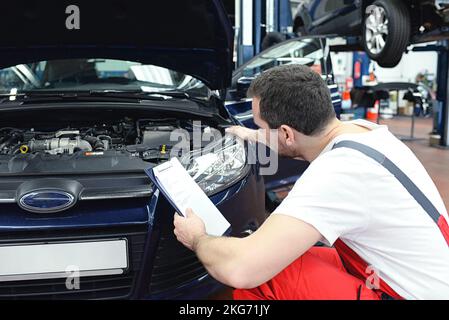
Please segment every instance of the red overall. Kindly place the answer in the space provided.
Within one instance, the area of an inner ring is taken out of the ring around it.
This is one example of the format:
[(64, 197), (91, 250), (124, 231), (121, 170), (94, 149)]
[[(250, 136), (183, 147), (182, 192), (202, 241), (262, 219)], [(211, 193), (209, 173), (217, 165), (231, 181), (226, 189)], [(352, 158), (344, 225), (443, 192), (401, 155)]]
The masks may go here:
[[(253, 289), (235, 289), (233, 295), (234, 299), (243, 300), (269, 300), (273, 299), (286, 300), (378, 300), (389, 297), (396, 299), (403, 299), (383, 281), (379, 279), (380, 290), (372, 290), (367, 287), (366, 280), (373, 273), (366, 273), (368, 264), (362, 259), (341, 240), (336, 240), (335, 248), (317, 247), (312, 248), (269, 281)], [(438, 221), (439, 227), (449, 246), (449, 225), (442, 215)]]
[[(381, 279), (377, 280), (379, 289), (370, 289), (367, 284), (372, 284), (369, 278), (373, 275), (366, 262), (342, 241), (338, 239), (334, 244), (335, 248), (315, 247), (310, 249), (272, 279), (256, 288), (250, 289), (234, 289), (234, 299), (242, 299), (247, 300), (251, 299), (310, 300), (357, 300), (404, 299), (399, 295)], [(390, 160), (377, 151), (367, 146), (351, 141), (342, 141), (334, 147), (344, 147), (356, 149), (377, 161), (393, 174), (432, 218), (438, 226), (449, 246), (449, 226), (443, 215), (439, 215), (435, 208), (428, 202), (426, 197), (414, 185)]]

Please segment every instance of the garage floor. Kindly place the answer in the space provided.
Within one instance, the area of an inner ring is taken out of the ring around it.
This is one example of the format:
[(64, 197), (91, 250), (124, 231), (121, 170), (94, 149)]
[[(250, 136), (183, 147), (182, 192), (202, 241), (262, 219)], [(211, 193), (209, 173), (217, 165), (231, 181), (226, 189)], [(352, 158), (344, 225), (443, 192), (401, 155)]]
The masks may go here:
[[(417, 156), (423, 164), (426, 169), (435, 183), (445, 203), (447, 209), (449, 209), (449, 149), (438, 148), (429, 146), (429, 134), (432, 129), (432, 119), (428, 118), (419, 118), (415, 120), (415, 130), (414, 137), (419, 139), (405, 142)], [(390, 131), (401, 138), (410, 136), (411, 119), (406, 117), (396, 117), (393, 119), (382, 119), (379, 123), (388, 125)], [(232, 289), (226, 288), (221, 292), (210, 299), (232, 299)], [(278, 197), (282, 198), (289, 194), (287, 190), (278, 192)]]

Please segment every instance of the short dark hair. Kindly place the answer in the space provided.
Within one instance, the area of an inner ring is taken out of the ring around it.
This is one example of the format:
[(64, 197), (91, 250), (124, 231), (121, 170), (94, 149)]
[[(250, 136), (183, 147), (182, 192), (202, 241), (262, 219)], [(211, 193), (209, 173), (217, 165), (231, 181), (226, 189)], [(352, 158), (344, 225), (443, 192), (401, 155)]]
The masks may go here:
[(284, 65), (272, 68), (264, 72), (253, 80), (248, 90), (248, 97), (256, 97), (260, 99), (260, 114), (262, 119), (267, 122), (272, 129), (276, 129), (283, 125), (287, 125), (306, 135), (313, 135), (321, 132), (330, 121), (335, 117), (335, 113), (331, 98), (329, 89), (320, 75), (307, 66), (301, 65), (293, 64), (291, 65)]

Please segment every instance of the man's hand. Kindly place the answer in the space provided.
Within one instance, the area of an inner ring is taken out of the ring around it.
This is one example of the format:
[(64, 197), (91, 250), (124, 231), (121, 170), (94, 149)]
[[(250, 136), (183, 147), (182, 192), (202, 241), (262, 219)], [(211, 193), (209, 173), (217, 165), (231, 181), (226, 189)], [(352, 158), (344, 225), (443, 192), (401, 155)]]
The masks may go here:
[(187, 216), (183, 217), (175, 213), (174, 218), (174, 233), (178, 241), (180, 242), (189, 249), (194, 251), (200, 238), (206, 234), (205, 225), (202, 219), (195, 214), (189, 207), (186, 211), (186, 215)]
[(243, 140), (246, 140), (256, 142), (258, 141), (258, 130), (248, 128), (241, 126), (233, 126), (225, 129), (226, 133), (229, 133), (234, 135)]

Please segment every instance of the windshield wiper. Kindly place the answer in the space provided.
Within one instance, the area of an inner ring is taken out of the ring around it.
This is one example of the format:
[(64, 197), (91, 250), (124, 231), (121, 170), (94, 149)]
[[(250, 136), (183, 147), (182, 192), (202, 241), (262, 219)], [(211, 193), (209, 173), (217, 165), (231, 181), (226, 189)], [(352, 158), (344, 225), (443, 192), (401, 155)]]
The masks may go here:
[(188, 93), (180, 91), (165, 91), (161, 92), (157, 91), (153, 92), (147, 92), (138, 90), (134, 91), (126, 90), (97, 90), (75, 91), (59, 91), (55, 92), (47, 91), (35, 90), (17, 93), (0, 94), (0, 103), (11, 102), (41, 101), (56, 100), (73, 100), (87, 98), (103, 98), (101, 97), (109, 98), (147, 100), (158, 100), (162, 101), (174, 98), (175, 99), (185, 99), (200, 102), (204, 102), (204, 100), (191, 97)]
[(88, 95), (95, 96), (103, 96), (124, 97), (126, 98), (131, 97), (145, 99), (151, 99), (158, 98), (164, 100), (172, 98), (181, 99), (194, 99), (188, 93), (181, 91), (141, 91), (135, 90), (137, 91), (115, 90), (91, 90)]
[(208, 99), (204, 99), (196, 97), (190, 96), (187, 92), (183, 91), (132, 91), (108, 90), (99, 90), (97, 91), (90, 91), (90, 96), (98, 96), (124, 98), (133, 98), (145, 100), (162, 100), (162, 101), (170, 99), (183, 99), (195, 102), (206, 107)]

